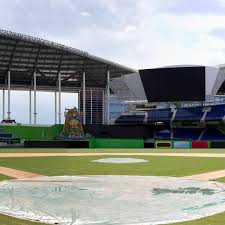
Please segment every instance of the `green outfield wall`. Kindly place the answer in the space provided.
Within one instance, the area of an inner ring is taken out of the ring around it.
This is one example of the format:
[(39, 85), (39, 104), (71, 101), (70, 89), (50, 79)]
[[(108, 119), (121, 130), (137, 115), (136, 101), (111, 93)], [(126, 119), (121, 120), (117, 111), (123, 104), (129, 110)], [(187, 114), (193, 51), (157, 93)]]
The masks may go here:
[(4, 132), (13, 134), (13, 137), (16, 138), (24, 139), (29, 140), (54, 140), (56, 136), (60, 134), (63, 128), (63, 125), (44, 126), (38, 125), (40, 126), (34, 126), (15, 124), (17, 125), (0, 125), (0, 127), (2, 127), (4, 131)]
[[(43, 140), (54, 140), (59, 138), (57, 137), (61, 134), (63, 127), (63, 125), (44, 126), (38, 125), (40, 126), (34, 126), (16, 124), (14, 125), (9, 124), (11, 125), (0, 125), (1, 128), (3, 128), (4, 132), (13, 134), (13, 137), (22, 139), (34, 141)], [(121, 139), (101, 138), (90, 138), (89, 141), (89, 147), (92, 148), (144, 148), (144, 140), (142, 139)]]
[(90, 142), (89, 146), (91, 147), (89, 148), (144, 148), (144, 140), (142, 139), (113, 139), (109, 138), (105, 139), (94, 138), (89, 141)]

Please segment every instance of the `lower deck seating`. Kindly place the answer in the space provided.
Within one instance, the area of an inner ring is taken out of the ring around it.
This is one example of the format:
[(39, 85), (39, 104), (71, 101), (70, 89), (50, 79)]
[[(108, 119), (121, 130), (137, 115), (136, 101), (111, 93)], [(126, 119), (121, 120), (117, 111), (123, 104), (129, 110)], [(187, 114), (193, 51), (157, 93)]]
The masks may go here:
[(171, 135), (171, 131), (167, 130), (161, 131), (155, 133), (155, 138), (158, 139), (166, 139), (183, 140), (198, 140), (200, 136), (204, 129), (198, 128), (187, 128), (189, 129), (183, 128), (173, 129), (173, 135)]
[(170, 130), (164, 130), (160, 131), (156, 131), (155, 134), (155, 139), (165, 140), (166, 139), (170, 139), (171, 138), (171, 134)]
[(1, 127), (0, 130), (0, 143), (5, 143), (9, 144), (20, 143), (20, 139), (16, 138), (13, 138), (13, 135), (9, 133), (5, 133), (3, 129)]
[(217, 129), (215, 128), (206, 128), (206, 129), (201, 139), (201, 140), (216, 141), (223, 141), (221, 140), (225, 141), (225, 134), (224, 134)]
[(184, 129), (186, 128), (182, 128), (178, 129), (174, 129), (173, 134), (173, 138), (177, 140), (198, 140), (200, 136), (204, 129), (198, 128), (192, 128)]
[[(197, 141), (195, 140), (204, 141), (225, 141), (225, 134), (224, 134), (216, 128), (187, 128), (189, 129), (184, 128), (180, 128), (178, 129), (174, 129), (173, 131), (173, 135), (172, 139), (177, 140), (190, 140)], [(171, 131), (167, 130), (162, 130), (164, 131), (159, 131), (155, 132), (155, 137), (156, 139), (165, 140), (171, 139)]]

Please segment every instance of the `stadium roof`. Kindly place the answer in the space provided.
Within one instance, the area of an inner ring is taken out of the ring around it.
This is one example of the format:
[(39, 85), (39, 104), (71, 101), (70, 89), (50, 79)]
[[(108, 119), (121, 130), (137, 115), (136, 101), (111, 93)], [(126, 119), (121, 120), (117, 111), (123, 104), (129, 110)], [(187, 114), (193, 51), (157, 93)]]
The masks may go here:
[(32, 87), (33, 74), (35, 70), (38, 74), (37, 81), (38, 90), (55, 90), (59, 72), (60, 70), (62, 81), (62, 91), (72, 91), (81, 87), (82, 75), (84, 70), (86, 73), (86, 86), (96, 88), (105, 88), (106, 84), (107, 70), (110, 69), (110, 78), (115, 78), (125, 74), (133, 73), (136, 70), (111, 61), (100, 58), (83, 51), (53, 42), (13, 32), (2, 30), (0, 30), (0, 88), (6, 87), (7, 81), (7, 72), (11, 70), (11, 89), (19, 89), (24, 90), (33, 88)]

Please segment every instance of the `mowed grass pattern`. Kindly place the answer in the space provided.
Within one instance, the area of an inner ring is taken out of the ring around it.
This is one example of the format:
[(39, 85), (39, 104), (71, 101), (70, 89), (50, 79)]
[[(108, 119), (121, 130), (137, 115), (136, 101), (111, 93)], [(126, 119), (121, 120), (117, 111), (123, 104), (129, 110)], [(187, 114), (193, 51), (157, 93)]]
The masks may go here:
[(91, 162), (91, 161), (102, 158), (109, 158), (107, 157), (93, 157), (57, 157), (23, 158), (0, 158), (0, 166), (3, 166), (12, 168), (51, 176), (70, 175), (145, 175), (168, 176), (183, 176), (190, 175), (212, 171), (225, 169), (225, 158), (205, 158), (183, 157), (177, 157), (139, 156), (135, 157), (138, 158), (147, 160), (149, 161), (145, 163), (125, 164), (112, 164)]

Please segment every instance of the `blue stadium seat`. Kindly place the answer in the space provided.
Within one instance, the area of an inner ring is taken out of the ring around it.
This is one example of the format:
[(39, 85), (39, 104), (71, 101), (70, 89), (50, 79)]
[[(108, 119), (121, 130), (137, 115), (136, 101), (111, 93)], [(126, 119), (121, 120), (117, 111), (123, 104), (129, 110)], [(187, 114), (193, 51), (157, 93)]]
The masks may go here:
[(178, 108), (177, 111), (176, 116), (174, 120), (175, 121), (200, 121), (203, 116), (204, 112), (203, 111), (203, 107), (191, 107), (189, 108)]
[(198, 140), (200, 136), (204, 129), (200, 128), (187, 128), (189, 129), (185, 128), (178, 128), (173, 130), (173, 138), (176, 140)]
[(12, 134), (4, 133), (0, 133), (0, 138), (12, 138)]
[[(205, 111), (204, 108), (206, 107), (199, 106), (197, 107), (177, 108), (176, 117), (175, 115), (174, 122), (179, 121), (192, 121), (199, 122), (203, 117)], [(151, 123), (152, 122), (165, 122), (169, 123), (170, 122), (173, 115), (173, 111), (172, 113), (170, 109), (161, 109), (157, 110), (149, 110), (148, 113), (147, 122)], [(210, 106), (212, 111), (208, 111), (205, 118), (205, 121), (220, 121), (224, 118), (225, 114), (225, 105), (218, 105), (214, 106)], [(146, 115), (121, 115), (116, 121), (116, 123), (123, 124), (139, 124), (144, 122), (145, 116)]]
[[(203, 131), (203, 135), (200, 140), (207, 141), (225, 141), (225, 135), (216, 128), (178, 128), (173, 130), (173, 139), (176, 140), (199, 140), (200, 137)], [(164, 131), (159, 131), (155, 132), (155, 138), (158, 139), (169, 139), (171, 138), (171, 134), (169, 130), (162, 130)]]
[(0, 143), (5, 143), (9, 144), (20, 143), (20, 139), (16, 138), (13, 138), (13, 135), (9, 133), (5, 133), (3, 128), (1, 126), (0, 129)]
[(147, 121), (150, 122), (170, 122), (171, 118), (173, 113), (169, 110), (171, 109), (167, 109), (165, 110), (154, 110), (148, 111), (148, 116)]
[(221, 121), (225, 115), (225, 105), (223, 104), (224, 105), (219, 105), (211, 106), (211, 110), (209, 113), (208, 111), (205, 119), (205, 121)]
[(224, 134), (217, 129), (215, 128), (207, 128), (204, 133), (204, 134), (201, 139), (202, 140), (217, 141), (223, 141), (221, 140), (225, 141), (225, 134)]
[(155, 134), (155, 139), (170, 139), (171, 138), (171, 134), (170, 130), (164, 130), (160, 131), (156, 131)]

